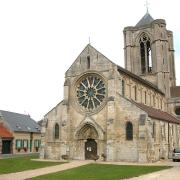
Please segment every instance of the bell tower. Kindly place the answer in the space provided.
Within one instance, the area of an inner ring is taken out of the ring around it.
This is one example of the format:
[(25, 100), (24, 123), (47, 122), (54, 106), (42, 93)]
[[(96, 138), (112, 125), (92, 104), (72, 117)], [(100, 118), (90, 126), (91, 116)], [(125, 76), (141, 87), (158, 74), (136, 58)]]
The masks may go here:
[(156, 19), (155, 21), (147, 11), (140, 21), (134, 26), (125, 27), (123, 33), (124, 31), (124, 50), (125, 64), (125, 68), (133, 73), (150, 82), (157, 86), (160, 90), (166, 94), (166, 97), (170, 97), (170, 87), (176, 86), (174, 58), (173, 36), (172, 32), (166, 29), (166, 22), (162, 19)]

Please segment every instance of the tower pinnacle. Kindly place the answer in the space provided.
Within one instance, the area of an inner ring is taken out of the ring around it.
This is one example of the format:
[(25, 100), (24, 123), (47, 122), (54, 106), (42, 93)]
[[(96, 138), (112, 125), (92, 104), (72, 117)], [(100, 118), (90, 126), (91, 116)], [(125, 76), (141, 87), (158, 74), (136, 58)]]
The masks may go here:
[(146, 8), (148, 14), (149, 11), (149, 5), (150, 5), (148, 1), (149, 0), (146, 0), (145, 4), (144, 5)]

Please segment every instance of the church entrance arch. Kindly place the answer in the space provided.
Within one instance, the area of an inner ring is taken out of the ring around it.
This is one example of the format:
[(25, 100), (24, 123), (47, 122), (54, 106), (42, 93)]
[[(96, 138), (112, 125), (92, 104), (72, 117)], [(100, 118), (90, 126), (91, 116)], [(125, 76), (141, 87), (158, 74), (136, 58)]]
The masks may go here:
[(81, 127), (77, 132), (76, 137), (78, 139), (79, 143), (80, 141), (83, 142), (84, 146), (82, 150), (84, 151), (84, 155), (85, 159), (92, 159), (97, 156), (98, 146), (97, 141), (98, 143), (99, 136), (97, 131), (95, 127), (91, 124), (87, 123), (88, 124), (83, 124), (85, 125)]
[(87, 141), (85, 143), (85, 159), (94, 159), (92, 158), (97, 156), (97, 144), (95, 140), (93, 139), (87, 139)]

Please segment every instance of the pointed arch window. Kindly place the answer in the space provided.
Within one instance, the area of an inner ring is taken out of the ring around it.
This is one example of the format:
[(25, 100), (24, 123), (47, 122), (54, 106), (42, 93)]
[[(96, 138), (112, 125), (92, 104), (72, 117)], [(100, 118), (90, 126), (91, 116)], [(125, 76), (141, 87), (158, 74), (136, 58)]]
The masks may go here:
[(133, 140), (133, 124), (131, 122), (127, 122), (126, 125), (126, 140)]
[(156, 126), (155, 122), (153, 122), (152, 131), (152, 138), (155, 138), (156, 134)]
[(88, 54), (87, 59), (87, 69), (90, 69), (90, 56)]
[(141, 36), (139, 41), (140, 45), (140, 50), (141, 66), (141, 70), (142, 74), (151, 73), (152, 71), (152, 65), (151, 50), (151, 43), (150, 39), (147, 34), (143, 33), (142, 36)]
[(59, 124), (56, 123), (54, 129), (55, 127), (55, 132), (54, 130), (55, 134), (55, 139), (59, 139)]
[(126, 81), (122, 80), (122, 96), (125, 96), (125, 82)]
[(138, 87), (134, 86), (134, 93), (135, 101), (137, 101), (137, 88)]

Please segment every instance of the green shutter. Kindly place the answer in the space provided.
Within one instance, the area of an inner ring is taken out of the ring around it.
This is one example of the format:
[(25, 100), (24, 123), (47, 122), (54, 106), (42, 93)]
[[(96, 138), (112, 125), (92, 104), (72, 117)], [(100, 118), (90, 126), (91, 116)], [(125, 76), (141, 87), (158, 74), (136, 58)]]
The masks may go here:
[(34, 147), (37, 147), (37, 140), (34, 140)]
[(39, 148), (41, 144), (41, 140), (38, 140), (38, 146)]

